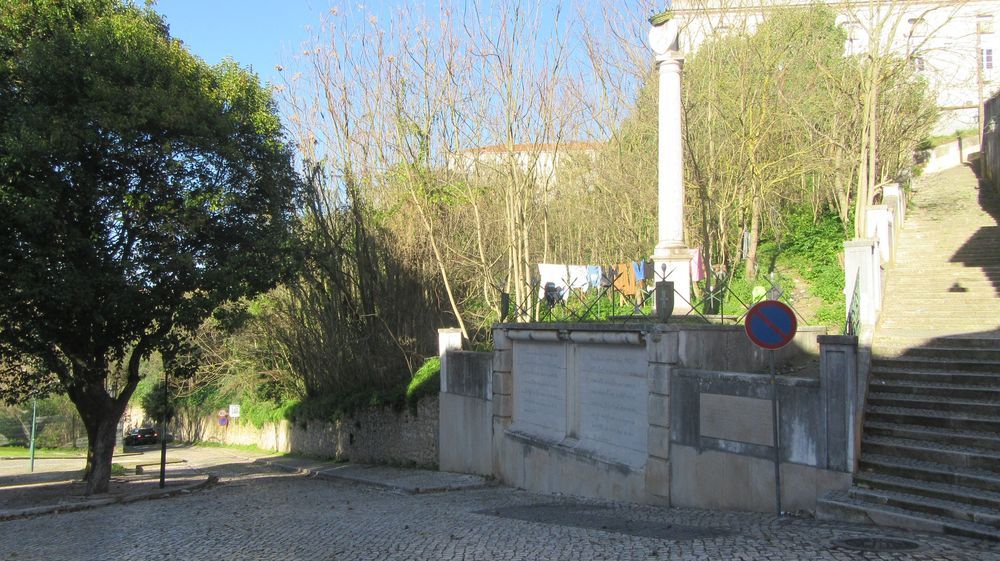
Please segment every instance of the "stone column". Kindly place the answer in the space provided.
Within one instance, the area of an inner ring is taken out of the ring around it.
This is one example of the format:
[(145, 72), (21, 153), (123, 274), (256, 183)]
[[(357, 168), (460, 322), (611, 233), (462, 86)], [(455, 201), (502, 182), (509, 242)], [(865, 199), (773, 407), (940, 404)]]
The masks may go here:
[(443, 328), (438, 330), (439, 334), (440, 381), (440, 392), (445, 394), (448, 390), (447, 383), (447, 350), (462, 350), (462, 330), (457, 328)]
[(678, 358), (678, 332), (657, 329), (649, 333), (646, 338), (648, 367), (648, 427), (647, 446), (648, 454), (645, 470), (645, 482), (648, 502), (665, 505), (670, 505), (671, 466), (670, 459), (670, 375), (673, 368), (677, 366)]
[(853, 336), (822, 335), (817, 337), (820, 348), (820, 372), (821, 406), (824, 413), (821, 422), (825, 428), (825, 434), (819, 435), (825, 439), (826, 458), (824, 468), (855, 473), (860, 446), (860, 413), (863, 409), (864, 389), (860, 385), (858, 363), (858, 338)]
[(860, 285), (857, 291), (860, 300), (858, 304), (859, 312), (859, 321), (862, 327), (862, 331), (874, 329), (877, 317), (880, 280), (879, 275), (879, 259), (875, 240), (869, 239), (855, 239), (844, 242), (845, 254), (845, 301), (848, 313), (850, 312), (851, 302), (855, 292), (855, 281)]
[(649, 43), (656, 56), (658, 75), (658, 239), (652, 258), (655, 264), (656, 280), (666, 280), (674, 282), (675, 291), (681, 298), (675, 298), (674, 312), (682, 314), (690, 310), (689, 301), (691, 297), (690, 253), (684, 242), (684, 202), (681, 88), (683, 59), (677, 45), (677, 24), (673, 19), (663, 24), (653, 26), (649, 34)]

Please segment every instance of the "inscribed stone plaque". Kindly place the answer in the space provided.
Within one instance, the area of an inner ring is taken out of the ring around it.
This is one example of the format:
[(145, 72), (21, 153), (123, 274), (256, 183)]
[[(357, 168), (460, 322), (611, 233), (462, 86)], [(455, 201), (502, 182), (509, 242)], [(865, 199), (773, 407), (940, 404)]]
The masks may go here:
[(700, 398), (700, 436), (768, 446), (773, 446), (772, 413), (770, 400), (715, 394), (701, 393)]
[(525, 341), (516, 341), (513, 348), (513, 429), (549, 438), (562, 439), (566, 432), (566, 351), (563, 343), (544, 343)]
[(644, 347), (617, 345), (578, 345), (576, 352), (577, 379), (578, 383), (580, 440), (596, 447), (596, 451), (627, 464), (645, 461), (647, 447), (648, 419), (647, 415), (648, 403), (647, 361)]

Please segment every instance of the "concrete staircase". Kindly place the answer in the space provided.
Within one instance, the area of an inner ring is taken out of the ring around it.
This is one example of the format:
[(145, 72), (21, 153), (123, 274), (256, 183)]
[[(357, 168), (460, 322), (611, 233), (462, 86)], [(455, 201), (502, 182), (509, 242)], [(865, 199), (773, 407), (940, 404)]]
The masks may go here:
[(819, 505), (817, 516), (996, 540), (1000, 540), (1000, 229), (997, 225), (1000, 202), (993, 192), (978, 190), (976, 178), (966, 167), (958, 167), (922, 179), (914, 191), (909, 217), (900, 236), (895, 264), (888, 269), (880, 322), (876, 329), (859, 467), (851, 490), (826, 497)]

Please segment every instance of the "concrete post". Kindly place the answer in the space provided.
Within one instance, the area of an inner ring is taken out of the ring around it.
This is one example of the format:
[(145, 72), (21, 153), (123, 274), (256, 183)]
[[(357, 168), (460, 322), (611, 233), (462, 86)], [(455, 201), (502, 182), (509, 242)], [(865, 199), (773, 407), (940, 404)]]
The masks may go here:
[(895, 232), (896, 236), (905, 219), (905, 199), (903, 191), (898, 183), (890, 183), (882, 187), (883, 197), (883, 203), (887, 205), (893, 213), (894, 223), (896, 225)]
[(648, 387), (648, 424), (647, 445), (648, 454), (645, 470), (645, 481), (649, 502), (666, 505), (670, 504), (671, 467), (670, 462), (670, 374), (678, 361), (679, 331), (657, 329), (647, 335)]
[(866, 235), (870, 238), (878, 239), (878, 245), (881, 262), (884, 263), (891, 261), (894, 250), (894, 243), (892, 232), (892, 216), (888, 206), (884, 205), (873, 205), (869, 207), (866, 213)]
[(877, 308), (876, 292), (881, 282), (876, 272), (879, 267), (875, 241), (871, 239), (856, 239), (844, 242), (845, 254), (845, 295), (847, 308), (846, 312), (850, 314), (851, 301), (854, 294), (856, 281), (860, 284), (858, 292), (860, 300), (858, 304), (859, 308), (859, 322), (864, 328), (873, 329), (875, 324)]
[(656, 56), (659, 86), (658, 91), (658, 241), (652, 257), (655, 265), (655, 280), (673, 281), (678, 298), (674, 307), (675, 312), (683, 314), (690, 311), (691, 285), (690, 265), (691, 255), (684, 241), (684, 201), (681, 88), (683, 59), (677, 45), (678, 27), (674, 19), (653, 27), (649, 33), (649, 43)]
[(860, 417), (864, 388), (860, 387), (857, 356), (858, 348), (858, 338), (853, 336), (822, 335), (817, 337), (820, 348), (820, 372), (822, 421), (826, 432), (819, 437), (825, 437), (826, 465), (828, 469), (849, 472), (855, 472), (860, 448)]
[(460, 350), (462, 347), (462, 333), (461, 329), (455, 328), (444, 328), (439, 330), (439, 355), (441, 368), (440, 371), (440, 393), (447, 393), (447, 368), (446, 359), (448, 350)]

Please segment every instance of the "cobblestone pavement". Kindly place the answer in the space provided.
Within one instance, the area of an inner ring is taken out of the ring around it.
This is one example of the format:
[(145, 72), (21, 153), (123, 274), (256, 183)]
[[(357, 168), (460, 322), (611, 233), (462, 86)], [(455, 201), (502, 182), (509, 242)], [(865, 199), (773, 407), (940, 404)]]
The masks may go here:
[[(760, 514), (723, 513), (607, 503), (540, 495), (501, 487), (436, 494), (408, 495), (380, 488), (269, 471), (263, 466), (235, 464), (221, 467), (225, 483), (210, 489), (171, 499), (112, 506), (96, 510), (0, 522), (0, 559), (15, 561), (38, 560), (353, 560), (631, 560), (635, 559), (776, 560), (1000, 560), (1000, 545), (968, 540)], [(873, 534), (917, 539), (922, 545), (920, 550), (902, 553), (860, 553), (830, 546), (832, 539), (867, 536)]]

